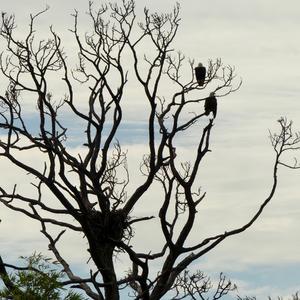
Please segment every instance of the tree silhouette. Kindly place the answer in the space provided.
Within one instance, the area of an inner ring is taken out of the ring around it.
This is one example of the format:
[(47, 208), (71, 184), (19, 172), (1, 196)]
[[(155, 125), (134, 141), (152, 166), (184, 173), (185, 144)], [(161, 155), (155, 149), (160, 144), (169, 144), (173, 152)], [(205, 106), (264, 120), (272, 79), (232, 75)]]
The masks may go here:
[[(210, 139), (214, 121), (205, 115), (203, 104), (210, 92), (214, 92), (219, 99), (237, 90), (240, 86), (233, 67), (223, 65), (220, 59), (208, 62), (206, 78), (203, 86), (199, 86), (194, 75), (194, 61), (187, 60), (181, 52), (174, 52), (173, 45), (180, 21), (178, 4), (169, 14), (151, 13), (145, 8), (143, 23), (136, 22), (135, 2), (123, 0), (121, 5), (113, 4), (103, 5), (96, 11), (90, 2), (88, 14), (92, 22), (92, 33), (79, 34), (78, 11), (74, 12), (74, 26), (72, 30), (78, 49), (78, 67), (71, 69), (59, 35), (50, 27), (51, 38), (38, 41), (35, 34), (35, 21), (44, 11), (30, 17), (29, 31), (22, 41), (15, 37), (15, 18), (2, 13), (1, 35), (6, 42), (7, 49), (1, 56), (1, 71), (9, 83), (6, 91), (1, 97), (1, 127), (0, 155), (19, 168), (32, 175), (32, 183), (36, 190), (35, 195), (27, 196), (15, 185), (11, 192), (0, 187), (0, 201), (8, 208), (26, 215), (40, 224), (42, 233), (48, 240), (50, 249), (69, 278), (67, 283), (83, 290), (91, 299), (120, 299), (120, 289), (126, 287), (136, 299), (160, 299), (169, 292), (181, 299), (205, 292), (209, 285), (193, 285), (201, 281), (201, 272), (189, 276), (186, 270), (193, 262), (204, 255), (230, 236), (243, 232), (253, 224), (275, 193), (277, 182), (277, 169), (280, 163), (292, 168), (299, 167), (281, 161), (282, 154), (289, 150), (298, 148), (300, 138), (291, 131), (291, 123), (284, 119), (279, 120), (281, 132), (270, 136), (276, 154), (273, 170), (273, 181), (270, 193), (250, 220), (246, 220), (243, 226), (197, 241), (192, 245), (187, 242), (196, 221), (198, 205), (206, 197), (197, 186), (197, 174), (203, 159), (210, 150)], [(140, 169), (145, 179), (129, 192), (130, 172), (127, 163), (127, 153), (116, 138), (121, 125), (124, 121), (123, 110), (126, 103), (126, 88), (129, 80), (136, 80), (137, 87), (141, 88), (148, 116), (147, 129), (147, 152), (143, 158)], [(67, 230), (81, 233), (87, 241), (89, 255), (97, 270), (84, 278), (79, 277), (61, 254), (58, 244)], [(150, 228), (154, 218), (159, 220), (163, 241), (160, 251), (135, 249), (133, 241), (140, 222), (148, 222)], [(133, 210), (153, 185), (160, 186), (163, 196), (159, 199), (160, 207), (155, 216), (134, 217)], [(182, 162), (176, 150), (176, 140), (194, 128), (199, 131), (194, 161)], [(64, 117), (66, 113), (72, 114), (73, 122), (83, 124), (84, 136), (84, 149), (76, 155), (67, 139), (70, 135)], [(121, 252), (126, 255), (130, 262), (128, 274), (122, 277), (116, 273), (116, 262), (113, 258)], [(221, 275), (218, 290), (214, 299), (218, 299), (235, 287)], [(34, 117), (36, 126), (29, 125), (23, 101), (26, 97), (35, 107)], [(23, 152), (42, 155), (43, 165), (38, 167), (23, 159)], [(59, 101), (53, 86), (54, 75), (56, 80), (61, 77), (65, 90), (64, 98)], [(161, 264), (159, 272), (155, 273), (151, 268), (156, 260)], [(48, 201), (45, 191), (53, 196), (56, 202)], [(167, 95), (161, 90), (166, 86), (171, 86)], [(8, 265), (1, 263), (2, 275)], [(84, 90), (86, 94), (78, 93), (79, 88)], [(78, 101), (84, 97), (85, 105)], [(150, 55), (143, 54), (150, 48)], [(182, 71), (187, 66), (189, 71)]]

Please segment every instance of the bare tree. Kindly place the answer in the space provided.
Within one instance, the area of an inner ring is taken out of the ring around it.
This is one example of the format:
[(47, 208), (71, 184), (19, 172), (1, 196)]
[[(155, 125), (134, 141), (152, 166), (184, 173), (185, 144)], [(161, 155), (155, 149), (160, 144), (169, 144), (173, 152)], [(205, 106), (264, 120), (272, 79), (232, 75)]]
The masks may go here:
[[(197, 207), (206, 195), (198, 190), (196, 177), (203, 159), (210, 150), (210, 141), (214, 120), (206, 116), (202, 105), (207, 97), (207, 89), (212, 88), (218, 99), (237, 90), (242, 82), (236, 80), (234, 67), (223, 65), (220, 59), (208, 63), (206, 79), (203, 86), (199, 86), (194, 76), (194, 62), (186, 59), (183, 54), (174, 52), (173, 45), (180, 21), (178, 4), (169, 14), (151, 13), (145, 8), (143, 23), (137, 23), (134, 2), (124, 0), (121, 5), (112, 4), (104, 5), (95, 11), (90, 3), (88, 13), (93, 25), (92, 33), (81, 36), (78, 26), (78, 14), (75, 10), (73, 32), (78, 48), (78, 67), (71, 70), (59, 36), (50, 26), (51, 39), (38, 41), (35, 36), (35, 21), (43, 12), (31, 16), (29, 31), (22, 41), (15, 37), (15, 18), (2, 13), (1, 35), (6, 42), (7, 49), (1, 56), (1, 71), (10, 83), (6, 91), (1, 97), (1, 127), (0, 155), (21, 169), (34, 176), (33, 184), (37, 194), (29, 197), (21, 192), (16, 184), (11, 192), (0, 187), (0, 202), (10, 209), (19, 212), (40, 223), (42, 233), (48, 240), (50, 249), (70, 279), (64, 283), (82, 289), (92, 299), (119, 299), (121, 288), (131, 289), (135, 299), (160, 299), (170, 291), (179, 299), (204, 294), (209, 285), (209, 281), (197, 285), (203, 278), (201, 273), (180, 275), (194, 262), (229, 237), (243, 232), (253, 224), (273, 197), (277, 184), (277, 169), (280, 164), (293, 168), (299, 167), (281, 161), (282, 154), (289, 150), (299, 149), (300, 136), (293, 134), (290, 123), (283, 119), (279, 120), (281, 132), (270, 136), (275, 153), (273, 180), (270, 193), (250, 220), (241, 227), (205, 238), (192, 245), (187, 244), (197, 216)], [(129, 194), (127, 190), (130, 181), (127, 163), (127, 154), (116, 139), (116, 135), (123, 119), (124, 95), (131, 70), (135, 74), (136, 80), (141, 88), (148, 112), (147, 139), (148, 149), (140, 168), (145, 180)], [(82, 278), (72, 272), (72, 268), (61, 254), (58, 245), (66, 230), (82, 233), (88, 244), (88, 251), (97, 270)], [(149, 249), (139, 252), (133, 247), (134, 231), (140, 222), (152, 222), (154, 217), (158, 218), (164, 240), (162, 247), (158, 252)], [(199, 131), (194, 161), (182, 163), (176, 149), (176, 139), (198, 125), (200, 119), (207, 123)], [(153, 184), (160, 184), (163, 194), (156, 216), (134, 217), (132, 211)], [(85, 151), (75, 155), (67, 142), (68, 130), (64, 124), (63, 115), (67, 110), (76, 121), (84, 124)], [(125, 253), (132, 264), (127, 276), (121, 277), (116, 274), (114, 256), (121, 252)], [(67, 92), (61, 101), (55, 101), (56, 96), (51, 88), (52, 73), (60, 74)], [(37, 126), (33, 128), (27, 123), (22, 100), (28, 97), (36, 107)], [(36, 151), (43, 156), (43, 168), (38, 168), (23, 160), (19, 153)], [(214, 300), (219, 298), (235, 287), (221, 275)], [(86, 108), (78, 105), (75, 88), (79, 81), (86, 90)], [(171, 84), (175, 92), (166, 96), (160, 92), (163, 83)], [(157, 260), (162, 262), (159, 272), (155, 274), (150, 267), (152, 262)], [(44, 196), (45, 190), (51, 192), (58, 204), (49, 203)], [(180, 75), (186, 65), (189, 69), (189, 77)], [(1, 263), (1, 274), (6, 273), (7, 264)], [(143, 55), (144, 48), (151, 49), (151, 55)]]

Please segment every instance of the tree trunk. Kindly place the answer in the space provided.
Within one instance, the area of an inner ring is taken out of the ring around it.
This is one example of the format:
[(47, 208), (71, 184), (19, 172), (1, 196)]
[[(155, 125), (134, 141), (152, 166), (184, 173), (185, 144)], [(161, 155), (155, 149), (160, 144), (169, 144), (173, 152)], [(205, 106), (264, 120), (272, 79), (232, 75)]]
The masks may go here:
[(99, 220), (102, 224), (102, 217), (99, 218), (99, 213), (98, 215), (97, 222), (93, 219), (86, 222), (87, 220), (82, 224), (85, 233), (89, 243), (89, 251), (94, 262), (97, 268), (102, 276), (104, 286), (105, 298), (107, 300), (120, 300), (119, 289), (117, 283), (117, 278), (114, 267), (113, 258), (115, 246), (110, 239), (110, 234), (109, 229), (105, 227), (99, 226)]
[(162, 296), (166, 294), (166, 292), (170, 289), (172, 285), (173, 284), (169, 282), (170, 275), (172, 271), (172, 268), (178, 256), (172, 250), (171, 252), (166, 259), (162, 269), (162, 274), (158, 280), (151, 294), (150, 300), (157, 300), (161, 299)]
[(117, 283), (117, 279), (114, 267), (113, 260), (113, 253), (114, 247), (109, 244), (101, 244), (95, 243), (90, 241), (90, 253), (93, 260), (98, 269), (102, 276), (103, 280), (105, 295), (105, 300), (119, 300), (119, 291)]

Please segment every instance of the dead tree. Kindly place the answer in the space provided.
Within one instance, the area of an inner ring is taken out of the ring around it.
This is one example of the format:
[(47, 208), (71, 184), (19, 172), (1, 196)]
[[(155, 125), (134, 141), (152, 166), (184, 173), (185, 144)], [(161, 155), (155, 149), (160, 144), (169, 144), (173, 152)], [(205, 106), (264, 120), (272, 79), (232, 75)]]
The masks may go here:
[[(271, 136), (272, 145), (276, 152), (273, 171), (273, 182), (270, 193), (251, 219), (245, 222), (244, 226), (206, 238), (191, 246), (186, 243), (195, 223), (199, 203), (204, 199), (205, 194), (198, 191), (196, 177), (203, 159), (210, 150), (210, 139), (214, 121), (204, 114), (203, 103), (211, 91), (219, 98), (237, 90), (240, 84), (232, 67), (223, 65), (220, 59), (208, 62), (206, 79), (203, 86), (199, 86), (193, 74), (194, 62), (186, 60), (183, 54), (174, 52), (173, 45), (180, 21), (178, 4), (170, 14), (151, 13), (145, 8), (143, 23), (137, 23), (134, 2), (124, 0), (120, 6), (113, 4), (103, 5), (96, 11), (90, 2), (89, 14), (94, 28), (83, 36), (79, 33), (78, 12), (74, 13), (74, 26), (72, 30), (78, 47), (78, 67), (71, 69), (59, 35), (50, 27), (51, 38), (38, 41), (36, 37), (35, 21), (43, 12), (31, 16), (29, 30), (24, 39), (20, 40), (15, 37), (15, 18), (2, 13), (1, 37), (5, 40), (7, 49), (1, 56), (1, 71), (9, 83), (6, 91), (0, 95), (1, 107), (1, 127), (0, 156), (33, 176), (36, 194), (29, 197), (23, 194), (17, 185), (10, 191), (0, 187), (0, 202), (8, 208), (19, 212), (40, 223), (42, 234), (48, 239), (49, 247), (69, 278), (65, 283), (82, 289), (92, 299), (119, 299), (121, 287), (131, 289), (137, 299), (160, 299), (170, 291), (181, 297), (201, 292), (202, 288), (179, 276), (191, 264), (229, 237), (243, 232), (253, 224), (273, 196), (277, 185), (277, 169), (280, 164), (295, 167), (281, 161), (282, 154), (287, 150), (299, 148), (299, 136), (292, 133), (290, 122), (280, 119), (281, 133)], [(141, 170), (145, 180), (131, 194), (127, 193), (130, 173), (127, 166), (127, 155), (115, 138), (123, 119), (124, 97), (129, 77), (128, 72), (135, 75), (136, 81), (143, 92), (143, 100), (148, 111), (147, 140), (147, 151), (142, 162)], [(88, 242), (88, 251), (97, 271), (84, 278), (73, 273), (72, 268), (61, 254), (58, 245), (66, 230), (82, 233)], [(154, 217), (159, 220), (164, 241), (162, 248), (156, 252), (147, 249), (138, 253), (132, 245), (137, 223), (154, 221)], [(157, 215), (135, 218), (132, 211), (154, 183), (160, 184), (163, 193)], [(176, 151), (176, 139), (198, 125), (200, 120), (204, 126), (200, 130), (193, 162), (182, 163)], [(68, 132), (63, 117), (65, 113), (71, 114), (74, 121), (84, 125), (84, 150), (75, 155), (67, 140)], [(126, 254), (131, 264), (131, 271), (123, 279), (116, 274), (114, 256), (120, 251)], [(40, 153), (43, 157), (43, 166), (37, 169), (20, 157), (21, 152)], [(29, 126), (23, 104), (24, 99), (29, 99), (36, 109), (34, 116), (37, 126)], [(61, 78), (66, 90), (62, 100), (58, 101), (59, 96), (53, 91), (52, 82), (54, 73), (56, 78)], [(85, 90), (85, 105), (79, 104), (77, 95), (78, 81)], [(171, 85), (175, 92), (166, 96), (161, 92), (162, 83)], [(219, 290), (225, 293), (234, 287), (227, 284), (221, 276)], [(163, 261), (158, 274), (153, 274), (151, 263), (156, 260)], [(49, 203), (43, 195), (46, 189), (56, 198), (57, 204)], [(187, 76), (182, 76), (183, 66), (188, 66)], [(151, 49), (150, 56), (143, 53), (146, 48)], [(1, 263), (1, 274), (5, 273), (5, 264)], [(53, 228), (57, 228), (57, 235), (53, 235)], [(191, 284), (191, 290), (187, 288), (186, 283)], [(194, 280), (196, 275), (187, 278)]]

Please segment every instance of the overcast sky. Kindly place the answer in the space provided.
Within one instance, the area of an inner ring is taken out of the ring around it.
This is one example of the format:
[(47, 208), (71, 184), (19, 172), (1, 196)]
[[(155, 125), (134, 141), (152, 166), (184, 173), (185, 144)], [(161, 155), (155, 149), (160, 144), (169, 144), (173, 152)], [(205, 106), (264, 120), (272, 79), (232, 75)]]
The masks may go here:
[[(198, 224), (203, 233), (218, 232), (241, 224), (250, 217), (269, 192), (271, 183), (273, 154), (268, 138), (268, 128), (276, 129), (276, 120), (283, 116), (293, 120), (295, 128), (300, 130), (300, 0), (279, 1), (275, 0), (231, 0), (189, 1), (181, 1), (181, 24), (175, 44), (176, 50), (181, 50), (186, 56), (205, 63), (210, 59), (221, 58), (224, 64), (234, 65), (237, 73), (244, 81), (240, 91), (219, 100), (218, 114), (212, 134), (211, 152), (200, 172), (201, 186), (207, 193), (206, 204)], [(255, 295), (260, 299), (265, 299), (269, 295), (290, 295), (300, 289), (300, 241), (299, 237), (300, 223), (300, 171), (280, 169), (279, 174), (280, 183), (276, 195), (260, 219), (245, 233), (227, 240), (223, 244), (199, 261), (193, 268), (199, 268), (215, 278), (219, 272), (224, 272), (234, 281), (238, 283), (240, 295)], [(71, 13), (75, 7), (80, 13), (82, 22), (80, 26), (83, 31), (89, 31), (84, 14), (87, 9), (87, 1), (76, 2), (68, 0), (41, 0), (7, 1), (1, 0), (0, 10), (15, 14), (20, 36), (27, 30), (29, 13), (41, 10), (48, 4), (51, 10), (39, 20), (39, 31), (43, 33), (53, 24), (55, 31), (63, 37), (66, 51), (72, 55), (72, 50), (67, 47), (72, 44), (71, 35), (68, 31), (72, 23)], [(46, 245), (40, 237), (38, 227), (18, 216), (1, 209), (0, 214), (2, 221), (0, 226), (1, 256), (13, 260), (20, 254), (29, 254), (34, 248), (46, 253)], [(133, 169), (136, 165), (136, 157), (141, 157), (144, 150), (145, 134), (143, 127), (142, 111), (141, 99), (131, 99), (126, 126), (123, 127), (122, 141), (129, 152), (129, 158)], [(4, 184), (15, 182), (25, 187), (27, 178), (18, 173), (6, 162), (0, 160), (1, 180)], [(175, 5), (175, 1), (137, 0), (138, 17), (142, 19), (142, 12), (144, 5), (159, 12), (169, 11)], [(178, 147), (184, 157), (189, 157), (193, 150), (193, 136), (188, 136)], [(79, 265), (81, 257), (74, 254), (75, 240), (70, 240), (68, 253), (73, 256), (73, 261)], [(140, 242), (144, 244), (144, 230), (136, 235), (141, 237)], [(146, 212), (151, 208), (146, 203), (143, 208)], [(11, 230), (16, 233), (16, 237), (10, 237)], [(77, 147), (75, 135), (72, 146)], [(18, 227), (21, 222), (25, 222), (20, 231)], [(5, 84), (0, 83), (1, 94)], [(131, 137), (125, 138), (130, 131)], [(72, 120), (65, 120), (73, 125)], [(300, 153), (296, 154), (300, 160)]]

